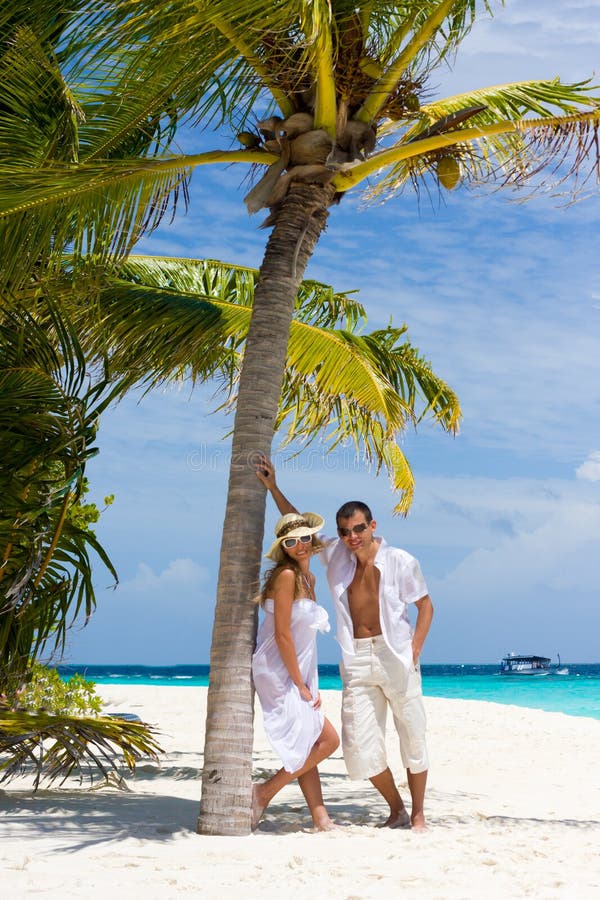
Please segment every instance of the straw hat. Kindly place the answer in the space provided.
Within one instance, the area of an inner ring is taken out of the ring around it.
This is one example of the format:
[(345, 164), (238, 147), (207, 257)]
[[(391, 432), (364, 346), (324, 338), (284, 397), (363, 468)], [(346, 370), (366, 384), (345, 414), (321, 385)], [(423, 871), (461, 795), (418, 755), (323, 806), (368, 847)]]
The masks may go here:
[(282, 516), (276, 524), (275, 529), (276, 538), (266, 556), (278, 564), (285, 560), (285, 554), (281, 544), (284, 539), (292, 537), (298, 538), (307, 535), (312, 535), (322, 530), (324, 526), (324, 519), (317, 514), (311, 512), (289, 513)]

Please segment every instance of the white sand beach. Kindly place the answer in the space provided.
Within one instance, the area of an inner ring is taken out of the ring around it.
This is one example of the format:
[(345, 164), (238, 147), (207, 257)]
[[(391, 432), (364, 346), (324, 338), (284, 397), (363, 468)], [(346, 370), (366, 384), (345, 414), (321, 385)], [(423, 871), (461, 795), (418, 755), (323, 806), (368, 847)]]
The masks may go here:
[[(14, 781), (0, 789), (0, 838), (1, 896), (7, 898), (42, 897), (46, 900), (141, 897), (146, 900), (195, 897), (287, 898), (334, 897), (338, 900), (393, 897), (434, 898), (565, 898), (581, 900), (600, 897), (600, 721), (483, 702), (426, 698), (431, 766), (426, 810), (430, 827), (426, 834), (376, 828), (386, 813), (369, 784), (347, 780), (340, 750), (321, 767), (325, 799), (333, 819), (345, 827), (332, 833), (314, 834), (296, 783), (277, 796), (256, 833), (246, 837), (203, 837), (194, 833), (199, 804), (206, 689), (189, 687), (99, 686), (108, 710), (134, 712), (158, 727), (166, 753), (159, 764), (142, 762), (125, 792), (109, 786), (94, 790), (77, 782), (32, 795), (24, 781)], [(254, 763), (256, 777), (279, 766), (264, 737), (259, 710), (256, 717)], [(323, 692), (325, 712), (339, 728), (341, 693)], [(394, 734), (389, 732), (390, 761), (395, 774), (401, 772)], [(409, 799), (402, 773), (400, 792)]]

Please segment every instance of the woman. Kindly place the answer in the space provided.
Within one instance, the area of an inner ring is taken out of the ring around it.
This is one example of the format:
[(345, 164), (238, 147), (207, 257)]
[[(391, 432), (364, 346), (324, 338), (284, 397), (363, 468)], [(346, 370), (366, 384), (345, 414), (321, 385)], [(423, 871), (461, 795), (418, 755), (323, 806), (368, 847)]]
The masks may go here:
[(252, 664), (254, 683), (262, 706), (265, 731), (274, 749), (283, 761), (283, 767), (269, 780), (252, 786), (252, 830), (256, 828), (265, 809), (276, 794), (293, 780), (297, 779), (311, 813), (315, 829), (321, 831), (335, 828), (324, 805), (317, 765), (339, 747), (339, 736), (322, 712), (318, 686), (316, 632), (329, 630), (327, 611), (315, 603), (314, 577), (309, 570), (311, 556), (322, 547), (315, 534), (323, 528), (324, 520), (314, 513), (290, 513), (280, 517), (275, 529), (276, 538), (267, 555), (276, 564), (266, 575), (264, 585), (258, 600), (263, 606), (265, 617), (260, 628)]

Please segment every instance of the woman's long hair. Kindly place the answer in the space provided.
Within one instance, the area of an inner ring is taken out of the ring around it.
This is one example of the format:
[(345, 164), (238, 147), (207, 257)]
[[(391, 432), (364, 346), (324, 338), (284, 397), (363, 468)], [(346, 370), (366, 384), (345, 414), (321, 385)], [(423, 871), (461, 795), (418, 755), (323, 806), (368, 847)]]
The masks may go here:
[[(294, 572), (295, 579), (294, 592), (294, 600), (298, 599), (306, 595), (306, 587), (304, 583), (299, 565), (290, 557), (286, 553), (286, 558), (283, 562), (278, 563), (267, 570), (264, 576), (263, 585), (259, 594), (252, 599), (254, 603), (264, 606), (264, 602), (269, 596), (276, 579), (281, 572), (285, 570), (290, 570)], [(312, 550), (313, 554), (320, 552), (324, 545), (315, 535), (312, 536)]]

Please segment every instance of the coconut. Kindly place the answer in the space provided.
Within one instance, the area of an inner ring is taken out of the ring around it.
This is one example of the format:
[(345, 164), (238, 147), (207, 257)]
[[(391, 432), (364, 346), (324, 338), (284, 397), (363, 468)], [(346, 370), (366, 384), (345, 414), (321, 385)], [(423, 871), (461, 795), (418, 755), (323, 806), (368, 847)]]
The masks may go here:
[(450, 190), (455, 189), (461, 178), (461, 169), (459, 161), (453, 156), (446, 155), (438, 159), (436, 165), (436, 171), (437, 177), (440, 183), (445, 189)]
[(411, 112), (419, 112), (420, 108), (420, 103), (419, 98), (417, 94), (412, 92), (405, 95), (403, 99), (405, 109)]
[(236, 135), (237, 139), (244, 147), (249, 148), (254, 148), (259, 146), (260, 140), (257, 135), (247, 131), (243, 131)]
[(278, 135), (285, 134), (288, 139), (292, 139), (301, 134), (308, 132), (312, 130), (314, 120), (312, 114), (300, 112), (293, 114), (284, 120), (278, 127)]
[(298, 135), (295, 139), (290, 142), (290, 164), (293, 166), (299, 165), (324, 164), (332, 148), (333, 144), (332, 139), (327, 132), (321, 129), (318, 129)]

